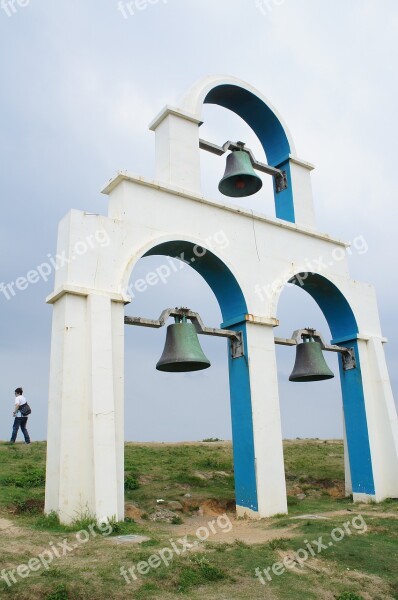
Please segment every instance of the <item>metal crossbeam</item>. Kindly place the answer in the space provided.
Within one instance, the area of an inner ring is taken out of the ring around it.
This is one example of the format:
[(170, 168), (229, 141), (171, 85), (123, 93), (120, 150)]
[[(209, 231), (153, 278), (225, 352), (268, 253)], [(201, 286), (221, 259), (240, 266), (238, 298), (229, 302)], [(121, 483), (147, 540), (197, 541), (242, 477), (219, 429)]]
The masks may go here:
[(170, 308), (163, 310), (158, 320), (147, 319), (142, 317), (138, 317), (124, 316), (124, 324), (129, 325), (157, 328), (162, 328), (170, 317), (178, 316), (182, 317), (184, 316), (194, 324), (195, 329), (198, 334), (229, 338), (231, 342), (231, 354), (232, 358), (238, 358), (244, 355), (244, 349), (242, 332), (206, 327), (203, 322), (199, 314), (187, 308)]
[(301, 329), (294, 331), (292, 338), (283, 338), (275, 337), (274, 340), (275, 344), (291, 346), (301, 343), (303, 335), (310, 336), (319, 340), (322, 350), (340, 353), (342, 357), (343, 369), (348, 370), (356, 368), (356, 362), (354, 348), (352, 347), (346, 347), (326, 344), (320, 332), (313, 329), (308, 328), (306, 329)]

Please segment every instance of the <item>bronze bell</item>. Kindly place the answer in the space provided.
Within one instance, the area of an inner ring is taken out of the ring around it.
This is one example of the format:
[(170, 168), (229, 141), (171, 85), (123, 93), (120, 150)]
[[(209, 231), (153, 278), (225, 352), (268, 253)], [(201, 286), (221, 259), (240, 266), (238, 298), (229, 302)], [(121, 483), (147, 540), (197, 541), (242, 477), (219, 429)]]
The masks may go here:
[(303, 337), (303, 343), (298, 344), (296, 348), (296, 358), (294, 367), (288, 381), (299, 382), (307, 382), (324, 380), (333, 378), (334, 374), (329, 368), (324, 358), (321, 344), (313, 339), (311, 336)]
[(211, 366), (211, 364), (204, 354), (199, 343), (197, 332), (193, 323), (188, 323), (185, 316), (175, 316), (175, 323), (168, 326), (167, 330), (165, 346), (161, 357), (156, 366), (156, 370), (168, 372), (187, 372), (205, 369)]
[(255, 172), (252, 165), (249, 154), (243, 150), (234, 150), (227, 157), (226, 167), (224, 175), (219, 184), (218, 188), (221, 193), (230, 197), (242, 197), (249, 196), (259, 191), (262, 186), (262, 180)]

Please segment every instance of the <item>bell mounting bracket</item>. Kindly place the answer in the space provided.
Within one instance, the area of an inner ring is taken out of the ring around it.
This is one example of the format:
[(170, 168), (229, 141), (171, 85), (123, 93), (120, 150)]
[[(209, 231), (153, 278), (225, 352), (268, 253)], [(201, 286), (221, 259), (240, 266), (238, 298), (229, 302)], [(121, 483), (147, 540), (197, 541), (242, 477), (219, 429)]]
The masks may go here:
[(343, 371), (354, 369), (356, 368), (356, 361), (354, 347), (346, 347), (335, 345), (330, 345), (326, 344), (320, 332), (314, 329), (307, 328), (297, 330), (292, 334), (292, 338), (283, 338), (275, 337), (275, 344), (286, 345), (296, 345), (302, 342), (303, 337), (311, 337), (320, 342), (322, 350), (341, 353)]
[(131, 325), (156, 328), (164, 327), (169, 317), (184, 317), (190, 320), (194, 325), (195, 329), (198, 334), (230, 338), (231, 357), (234, 359), (244, 356), (244, 348), (242, 331), (235, 331), (206, 327), (203, 322), (199, 314), (190, 310), (189, 308), (182, 307), (180, 308), (170, 308), (163, 310), (159, 318), (155, 320), (139, 317), (124, 316), (124, 324)]
[(286, 172), (256, 160), (252, 152), (249, 148), (245, 147), (245, 143), (240, 141), (236, 142), (228, 141), (221, 146), (212, 143), (202, 139), (199, 139), (199, 148), (220, 156), (229, 150), (234, 151), (238, 150), (243, 151), (249, 154), (253, 168), (260, 171), (273, 176), (275, 184), (275, 190), (277, 194), (288, 188), (288, 185)]

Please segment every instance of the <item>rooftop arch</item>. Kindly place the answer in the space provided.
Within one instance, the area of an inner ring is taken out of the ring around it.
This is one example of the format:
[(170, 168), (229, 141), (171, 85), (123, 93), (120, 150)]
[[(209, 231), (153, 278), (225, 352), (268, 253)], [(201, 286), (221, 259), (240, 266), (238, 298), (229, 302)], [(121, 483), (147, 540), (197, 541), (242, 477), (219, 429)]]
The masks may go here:
[(211, 76), (203, 79), (196, 83), (187, 93), (182, 102), (182, 106), (186, 111), (194, 114), (200, 120), (203, 104), (214, 104), (230, 110), (242, 118), (253, 130), (261, 142), (269, 164), (276, 166), (280, 164), (296, 153), (294, 143), (287, 125), (268, 99), (255, 88), (242, 80), (232, 77)]

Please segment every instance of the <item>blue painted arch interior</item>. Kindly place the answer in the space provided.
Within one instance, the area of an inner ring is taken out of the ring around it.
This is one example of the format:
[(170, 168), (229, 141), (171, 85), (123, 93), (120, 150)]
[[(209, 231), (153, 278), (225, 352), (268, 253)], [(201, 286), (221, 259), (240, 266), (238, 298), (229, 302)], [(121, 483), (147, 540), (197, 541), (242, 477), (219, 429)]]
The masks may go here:
[(284, 128), (277, 116), (264, 101), (252, 92), (239, 86), (231, 84), (224, 84), (212, 88), (205, 98), (204, 103), (217, 105), (230, 110), (242, 118), (252, 129), (261, 143), (267, 158), (268, 164), (286, 171), (289, 188), (277, 194), (274, 187), (274, 194), (276, 217), (291, 222), (295, 222), (294, 203), (289, 158), (291, 151), (290, 145)]
[(290, 279), (290, 283), (294, 284), (301, 288), (312, 296), (324, 314), (330, 328), (333, 338), (337, 338), (349, 336), (356, 338), (358, 331), (358, 326), (353, 312), (348, 302), (345, 297), (337, 287), (329, 280), (325, 277), (316, 273), (300, 273)]
[(205, 104), (215, 104), (230, 110), (242, 118), (252, 129), (259, 139), (264, 149), (269, 164), (276, 166), (288, 159), (291, 150), (286, 134), (282, 125), (277, 117), (264, 101), (253, 93), (236, 85), (229, 84), (225, 84), (213, 88), (207, 95), (204, 101)]
[(312, 296), (322, 311), (327, 321), (333, 337), (332, 343), (354, 348), (357, 365), (356, 369), (343, 371), (341, 356), (339, 360), (340, 375), (348, 450), (353, 492), (374, 495), (375, 489), (371, 456), (360, 361), (357, 342), (358, 326), (353, 311), (344, 295), (331, 281), (321, 275), (314, 273), (301, 273), (299, 277), (291, 277), (290, 282), (300, 287)]
[(170, 241), (159, 244), (150, 250), (146, 252), (145, 256), (156, 255), (162, 255), (177, 258), (184, 261), (204, 278), (214, 293), (219, 303), (224, 322), (247, 312), (247, 307), (245, 299), (241, 289), (235, 277), (227, 266), (213, 253), (209, 250), (205, 248), (205, 253), (201, 257), (202, 251), (191, 242), (182, 240)]
[(245, 356), (236, 359), (232, 359), (229, 352), (229, 375), (235, 482), (235, 495), (237, 505), (248, 508), (256, 512), (258, 508), (258, 502), (256, 478), (250, 382), (246, 336), (246, 324), (243, 317), (247, 312), (247, 305), (241, 289), (236, 279), (228, 267), (214, 254), (209, 249), (199, 258), (202, 253), (192, 242), (181, 240), (175, 240), (158, 244), (146, 252), (145, 256), (160, 255), (183, 259), (205, 279), (217, 298), (222, 314), (223, 320), (232, 323), (228, 328), (243, 331), (245, 349)]

